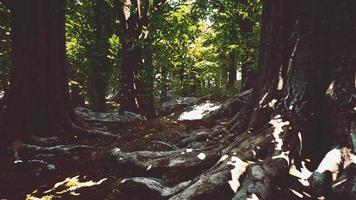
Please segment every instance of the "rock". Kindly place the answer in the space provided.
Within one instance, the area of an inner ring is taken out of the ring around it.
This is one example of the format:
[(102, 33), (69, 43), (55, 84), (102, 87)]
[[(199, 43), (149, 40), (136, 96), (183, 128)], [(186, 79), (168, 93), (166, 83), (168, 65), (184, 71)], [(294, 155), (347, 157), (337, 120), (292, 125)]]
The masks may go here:
[(179, 116), (178, 121), (191, 120), (199, 120), (204, 118), (204, 116), (209, 114), (209, 113), (214, 111), (220, 108), (220, 105), (212, 103), (211, 103), (208, 101), (198, 105), (192, 106), (189, 110), (184, 112)]
[(193, 97), (177, 97), (179, 98), (175, 98), (167, 102), (164, 102), (160, 110), (161, 114), (163, 115), (167, 115), (183, 109), (188, 106), (190, 106), (199, 102), (199, 98)]
[(252, 93), (252, 89), (251, 89), (240, 93), (235, 96), (231, 98), (221, 105), (219, 109), (216, 110), (211, 112), (203, 117), (203, 119), (207, 119), (213, 117), (221, 118), (224, 117), (231, 117), (235, 115), (237, 111), (239, 111), (242, 107), (247, 101)]
[(166, 95), (168, 99), (175, 99), (173, 98), (177, 97), (176, 91), (172, 90), (168, 90), (170, 91), (167, 91)]
[(110, 113), (106, 113), (94, 112), (89, 109), (80, 107), (79, 107), (75, 109), (75, 112), (86, 120), (90, 121), (109, 122), (113, 122), (111, 123), (118, 122), (138, 121), (144, 121), (148, 119), (144, 116), (139, 114), (126, 111), (121, 114), (115, 113), (117, 112)]

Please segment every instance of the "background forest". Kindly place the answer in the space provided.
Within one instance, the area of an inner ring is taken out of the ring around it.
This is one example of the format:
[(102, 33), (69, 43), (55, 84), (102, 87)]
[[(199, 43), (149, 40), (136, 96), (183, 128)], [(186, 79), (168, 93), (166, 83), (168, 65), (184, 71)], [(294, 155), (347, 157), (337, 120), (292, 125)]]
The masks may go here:
[[(164, 102), (171, 93), (182, 96), (202, 96), (210, 94), (220, 98), (234, 94), (241, 89), (241, 79), (257, 70), (257, 61), (259, 46), (261, 8), (261, 2), (249, 0), (236, 2), (228, 0), (208, 1), (194, 0), (162, 0), (142, 2), (141, 9), (130, 3), (132, 20), (141, 20), (140, 27), (135, 27), (130, 30), (123, 30), (125, 22), (122, 18), (123, 13), (119, 10), (120, 1), (110, 0), (67, 0), (66, 4), (65, 17), (67, 59), (70, 70), (70, 86), (74, 103), (78, 106), (84, 106), (84, 101), (92, 110), (104, 112), (109, 108), (105, 101), (117, 101), (131, 94), (125, 90), (124, 84), (134, 81), (141, 85), (137, 90), (137, 95), (142, 102), (149, 102), (142, 106), (147, 109), (135, 109), (129, 106), (123, 106), (120, 110), (137, 112), (152, 117), (154, 113), (152, 106), (158, 107), (160, 103)], [(2, 93), (7, 90), (9, 85), (10, 49), (10, 29), (9, 12), (4, 5), (0, 3), (1, 16), (0, 20), (0, 62), (1, 66), (0, 89)], [(127, 60), (125, 50), (132, 51), (137, 60), (136, 64), (131, 65), (122, 60)], [(126, 80), (126, 76), (131, 70), (135, 71), (135, 77), (128, 77), (135, 80)], [(136, 19), (135, 14), (141, 19)]]

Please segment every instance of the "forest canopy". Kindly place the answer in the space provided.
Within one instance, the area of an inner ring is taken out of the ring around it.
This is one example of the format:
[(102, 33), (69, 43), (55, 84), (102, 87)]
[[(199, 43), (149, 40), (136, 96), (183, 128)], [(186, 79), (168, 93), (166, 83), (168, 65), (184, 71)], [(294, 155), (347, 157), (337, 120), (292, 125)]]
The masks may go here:
[[(142, 59), (149, 63), (140, 66), (137, 77), (142, 83), (144, 88), (141, 95), (147, 98), (148, 93), (154, 93), (155, 107), (165, 101), (167, 92), (171, 91), (184, 96), (203, 96), (207, 94), (213, 94), (220, 97), (234, 94), (241, 88), (241, 66), (251, 71), (257, 71), (257, 61), (259, 46), (261, 3), (257, 1), (236, 2), (228, 0), (210, 1), (180, 1), (164, 0), (160, 1), (148, 1), (147, 5), (141, 5), (146, 15), (141, 28), (131, 40), (135, 40), (135, 44), (142, 47)], [(67, 0), (65, 6), (66, 54), (70, 72), (69, 81), (71, 88), (75, 88), (91, 109), (98, 111), (106, 111), (105, 101), (114, 96), (118, 98), (123, 95), (122, 84), (119, 84), (123, 72), (122, 63), (123, 34), (120, 30), (122, 23), (118, 11), (118, 1), (110, 0), (103, 1), (77, 0)], [(7, 90), (10, 78), (9, 71), (10, 61), (10, 19), (8, 9), (1, 3), (1, 46), (0, 50), (1, 74), (1, 91)]]

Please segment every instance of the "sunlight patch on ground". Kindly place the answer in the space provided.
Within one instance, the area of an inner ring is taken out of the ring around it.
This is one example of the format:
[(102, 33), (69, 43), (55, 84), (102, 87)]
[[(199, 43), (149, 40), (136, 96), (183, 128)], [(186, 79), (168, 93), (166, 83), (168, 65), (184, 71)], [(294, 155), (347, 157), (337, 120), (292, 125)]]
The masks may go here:
[(186, 152), (189, 153), (193, 151), (193, 149), (186, 149)]
[(197, 120), (201, 119), (207, 114), (212, 111), (219, 109), (221, 106), (222, 105), (218, 105), (208, 102), (202, 104), (194, 106), (192, 110), (185, 112), (184, 112), (180, 115), (178, 119), (179, 121), (188, 120)]
[(203, 153), (199, 153), (197, 156), (200, 160), (204, 160), (206, 157), (207, 156)]
[(287, 161), (287, 162), (289, 166), (290, 160), (289, 159), (289, 155), (290, 151), (284, 151), (286, 152), (281, 152), (281, 154), (277, 155), (272, 157), (272, 159), (283, 159)]
[(274, 109), (275, 107), (276, 102), (277, 104), (277, 99), (272, 99), (268, 104), (268, 106)]
[(291, 122), (287, 121), (284, 122), (281, 116), (282, 115), (278, 115), (269, 122), (274, 128), (273, 135), (275, 139), (276, 145), (275, 149), (278, 150), (282, 150), (283, 141), (280, 135), (283, 131), (283, 127), (286, 126), (290, 125), (290, 123)]
[(230, 161), (226, 164), (231, 165), (235, 166), (234, 167), (231, 171), (231, 174), (232, 180), (228, 181), (229, 184), (232, 190), (236, 193), (238, 189), (240, 186), (239, 177), (245, 172), (248, 165), (248, 163), (244, 162), (239, 158), (235, 156), (232, 156)]
[(309, 186), (308, 178), (312, 175), (312, 172), (307, 169), (304, 161), (301, 162), (302, 166), (300, 170), (298, 170), (294, 164), (294, 162), (290, 168), (289, 173), (290, 174), (294, 176), (299, 178), (298, 180), (301, 184), (305, 186)]
[(227, 159), (228, 157), (228, 155), (224, 155), (219, 159), (218, 163), (223, 161)]
[(304, 196), (304, 195), (293, 189), (289, 188), (288, 188), (290, 191), (300, 198), (303, 198)]
[[(330, 171), (332, 173), (333, 181), (336, 180), (338, 174), (340, 170), (340, 167), (345, 168), (352, 163), (356, 163), (356, 157), (355, 155), (351, 153), (351, 149), (347, 148), (343, 148), (339, 149), (335, 148), (335, 149), (330, 150), (325, 156), (321, 162), (316, 170), (316, 172), (322, 173), (326, 171)], [(343, 166), (340, 165), (343, 163)]]
[(259, 200), (259, 199), (256, 194), (253, 193), (250, 197), (246, 198), (246, 200)]
[(330, 171), (333, 175), (333, 180), (335, 180), (337, 175), (339, 172), (339, 165), (340, 165), (342, 161), (341, 150), (339, 149), (333, 149), (327, 153), (321, 162), (316, 170), (316, 172), (322, 173), (326, 171)]
[(332, 185), (332, 187), (335, 187), (347, 181), (347, 179), (344, 179)]
[(49, 194), (38, 198), (39, 197), (33, 195), (38, 191), (35, 191), (31, 194), (27, 195), (27, 196), (26, 200), (50, 200), (59, 195), (66, 193), (68, 193), (74, 196), (77, 196), (81, 194), (74, 192), (77, 190), (81, 188), (90, 187), (102, 184), (108, 178), (104, 178), (96, 182), (95, 182), (91, 180), (82, 182), (79, 180), (79, 176), (76, 176), (71, 178), (69, 177), (64, 180), (64, 181), (56, 183), (53, 188), (44, 192), (44, 194)]
[(262, 104), (267, 96), (268, 96), (268, 92), (264, 94), (264, 95), (259, 102), (259, 105), (263, 105)]

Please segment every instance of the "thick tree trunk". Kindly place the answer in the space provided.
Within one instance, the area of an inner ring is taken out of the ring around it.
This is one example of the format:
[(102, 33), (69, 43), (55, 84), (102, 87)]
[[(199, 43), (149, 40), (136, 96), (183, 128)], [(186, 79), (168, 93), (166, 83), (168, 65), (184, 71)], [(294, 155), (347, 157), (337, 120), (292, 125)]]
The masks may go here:
[(140, 50), (135, 49), (131, 49), (126, 45), (124, 45), (122, 51), (122, 61), (121, 80), (122, 95), (120, 99), (120, 111), (128, 111), (136, 113), (140, 113), (140, 107), (138, 97), (138, 81), (137, 77), (138, 73), (139, 59)]
[(118, 35), (119, 35), (122, 46), (121, 56), (122, 56), (121, 84), (122, 92), (122, 96), (120, 100), (120, 112), (127, 111), (143, 114), (149, 117), (154, 116), (154, 99), (152, 95), (153, 91), (152, 72), (152, 51), (144, 45), (147, 45), (147, 39), (143, 39), (140, 37), (144, 34), (142, 30), (143, 25), (148, 26), (148, 19), (147, 14), (148, 2), (143, 3), (139, 1), (134, 1), (127, 0), (120, 2), (116, 2), (117, 6), (119, 9), (119, 14), (120, 26)]
[(30, 2), (14, 1), (12, 4), (11, 14), (12, 32), (12, 63), (13, 63), (11, 84), (8, 98), (4, 124), (7, 128), (7, 134), (12, 138), (16, 133), (20, 138), (20, 135), (24, 135), (23, 130), (33, 134), (46, 135), (56, 132), (60, 126), (59, 125), (63, 120), (61, 119), (69, 116), (70, 105), (69, 104), (67, 80), (67, 71), (65, 67), (64, 16), (64, 5), (59, 1), (38, 1)]
[[(65, 61), (64, 6), (64, 2), (60, 0), (45, 1), (47, 0), (23, 1), (18, 0), (9, 2), (11, 6), (12, 63), (10, 88), (7, 95), (6, 109), (2, 119), (1, 128), (3, 135), (2, 142), (25, 139), (33, 135), (40, 136), (48, 136), (58, 134), (66, 134), (73, 133), (73, 137), (77, 134), (82, 134), (90, 132), (82, 122), (78, 119), (73, 110), (69, 99), (68, 84), (68, 70)], [(91, 133), (99, 133), (92, 129)]]

